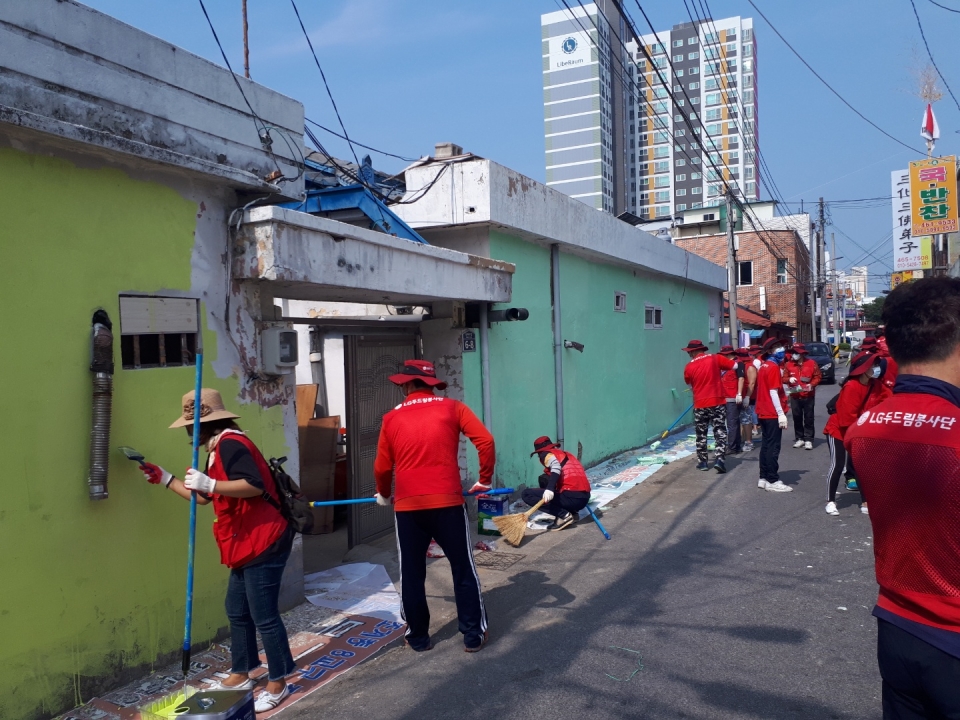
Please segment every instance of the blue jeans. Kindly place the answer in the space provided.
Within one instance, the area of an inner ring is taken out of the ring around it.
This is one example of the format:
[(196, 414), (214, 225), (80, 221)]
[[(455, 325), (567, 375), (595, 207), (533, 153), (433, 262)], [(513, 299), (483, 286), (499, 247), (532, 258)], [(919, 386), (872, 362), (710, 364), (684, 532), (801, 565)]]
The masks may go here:
[(257, 630), (261, 635), (268, 664), (270, 682), (279, 680), (295, 671), (295, 666), (284, 625), (281, 618), (278, 605), (281, 579), (290, 551), (250, 568), (231, 570), (225, 602), (225, 606), (231, 629), (232, 673), (246, 673), (261, 666), (257, 643)]

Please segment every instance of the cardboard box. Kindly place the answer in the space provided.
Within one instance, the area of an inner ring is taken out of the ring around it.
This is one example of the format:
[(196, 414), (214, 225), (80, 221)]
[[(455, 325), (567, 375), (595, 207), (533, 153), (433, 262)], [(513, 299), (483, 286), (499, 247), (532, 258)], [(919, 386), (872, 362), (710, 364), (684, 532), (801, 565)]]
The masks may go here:
[(493, 535), (498, 536), (501, 534), (494, 523), (492, 518), (509, 514), (509, 505), (510, 501), (508, 495), (499, 495), (495, 496), (477, 495), (478, 517), (478, 533), (484, 535)]

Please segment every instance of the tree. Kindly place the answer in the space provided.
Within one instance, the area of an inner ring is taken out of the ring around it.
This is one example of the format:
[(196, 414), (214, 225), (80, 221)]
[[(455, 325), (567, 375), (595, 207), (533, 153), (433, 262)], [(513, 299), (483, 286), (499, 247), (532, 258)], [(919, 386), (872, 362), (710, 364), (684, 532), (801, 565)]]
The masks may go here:
[(876, 298), (869, 303), (863, 305), (862, 309), (864, 313), (864, 318), (866, 322), (875, 324), (881, 322), (883, 306), (885, 298), (884, 295)]

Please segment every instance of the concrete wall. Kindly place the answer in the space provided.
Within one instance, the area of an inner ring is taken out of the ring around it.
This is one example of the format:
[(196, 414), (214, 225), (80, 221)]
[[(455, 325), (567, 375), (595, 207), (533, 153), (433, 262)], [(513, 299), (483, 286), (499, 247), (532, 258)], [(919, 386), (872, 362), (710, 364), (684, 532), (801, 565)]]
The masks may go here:
[[(246, 367), (256, 353), (254, 324), (235, 288), (231, 296), (224, 260), (227, 244), (226, 218), (238, 202), (233, 193), (147, 164), (114, 164), (26, 132), (0, 126), (0, 197), (4, 197), (4, 255), (9, 271), (0, 287), (0, 299), (8, 310), (5, 370), (0, 376), (0, 395), (8, 412), (0, 449), (5, 461), (5, 495), (0, 518), (0, 545), (5, 548), (4, 579), (0, 586), (0, 635), (4, 640), (6, 667), (0, 678), (3, 716), (14, 720), (54, 716), (177, 654), (182, 636), (188, 505), (168, 491), (146, 484), (136, 465), (115, 452), (111, 457), (108, 499), (91, 503), (86, 492), (91, 406), (90, 337), (92, 312), (102, 306), (114, 321), (116, 371), (110, 446), (132, 445), (176, 474), (191, 462), (185, 432), (166, 429), (179, 414), (182, 394), (193, 388), (192, 367), (121, 370), (118, 294), (131, 292), (202, 298), (205, 348), (204, 385), (220, 389), (228, 407), (242, 416), (241, 424), (266, 453), (295, 455), (295, 421), (288, 387), (251, 381)], [(222, 607), (227, 575), (213, 541), (209, 507), (199, 512), (193, 640), (208, 641), (227, 623)], [(232, 334), (223, 325), (229, 296)]]

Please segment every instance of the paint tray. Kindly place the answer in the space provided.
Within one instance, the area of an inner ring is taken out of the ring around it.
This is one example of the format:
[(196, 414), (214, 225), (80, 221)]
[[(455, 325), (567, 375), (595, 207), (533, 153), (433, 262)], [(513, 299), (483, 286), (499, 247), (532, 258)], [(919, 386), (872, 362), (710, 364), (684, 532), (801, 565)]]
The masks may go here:
[(195, 688), (185, 685), (184, 687), (147, 704), (140, 708), (141, 720), (170, 720), (179, 716), (176, 711), (183, 703), (197, 692)]

